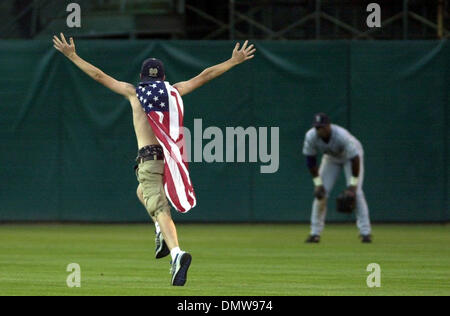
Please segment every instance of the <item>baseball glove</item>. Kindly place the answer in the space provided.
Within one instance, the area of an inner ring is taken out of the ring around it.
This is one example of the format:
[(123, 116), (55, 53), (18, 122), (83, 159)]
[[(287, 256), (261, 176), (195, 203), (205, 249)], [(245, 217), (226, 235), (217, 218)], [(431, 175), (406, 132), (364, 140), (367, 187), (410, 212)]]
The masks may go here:
[(351, 191), (347, 190), (346, 190), (337, 197), (336, 202), (336, 208), (339, 213), (351, 214), (352, 213), (356, 206), (356, 200), (355, 193)]

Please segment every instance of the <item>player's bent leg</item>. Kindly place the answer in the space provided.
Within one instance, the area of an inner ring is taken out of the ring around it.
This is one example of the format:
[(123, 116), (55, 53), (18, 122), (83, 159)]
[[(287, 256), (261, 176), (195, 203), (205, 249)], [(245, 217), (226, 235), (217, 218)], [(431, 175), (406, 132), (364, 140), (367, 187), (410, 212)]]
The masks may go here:
[(312, 207), (311, 220), (311, 231), (310, 235), (306, 241), (312, 240), (317, 243), (321, 239), (315, 236), (320, 236), (324, 228), (327, 211), (327, 199), (329, 194), (332, 190), (338, 177), (338, 176), (342, 169), (342, 166), (332, 161), (328, 156), (324, 155), (322, 159), (321, 164), (319, 171), (319, 174), (323, 182), (324, 187), (326, 191), (326, 197), (320, 200), (316, 198), (314, 199)]
[(313, 204), (311, 218), (311, 236), (320, 236), (323, 230), (325, 225), (325, 221), (327, 210), (327, 199), (326, 197), (320, 200), (316, 198), (314, 199)]
[(356, 210), (357, 226), (360, 232), (362, 242), (367, 243), (371, 243), (371, 226), (368, 207), (363, 190), (359, 190), (356, 195)]
[[(357, 226), (359, 230), (362, 243), (370, 243), (372, 242), (370, 218), (369, 211), (367, 203), (363, 189), (364, 175), (364, 154), (362, 150), (360, 152), (360, 168), (359, 181), (357, 190), (356, 195), (356, 212)], [(348, 186), (350, 183), (350, 179), (352, 175), (351, 167), (351, 163), (350, 161), (346, 163), (344, 168), (347, 184)]]

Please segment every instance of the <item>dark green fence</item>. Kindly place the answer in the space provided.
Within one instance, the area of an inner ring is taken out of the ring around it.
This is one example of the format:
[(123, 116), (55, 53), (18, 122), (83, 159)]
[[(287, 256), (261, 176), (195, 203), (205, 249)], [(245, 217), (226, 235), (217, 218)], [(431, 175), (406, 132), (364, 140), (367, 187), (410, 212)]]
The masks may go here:
[[(216, 126), (225, 132), (226, 127), (279, 127), (279, 170), (272, 174), (260, 174), (260, 163), (190, 163), (191, 175), (197, 192), (198, 206), (186, 215), (175, 215), (176, 221), (309, 221), (312, 199), (312, 183), (301, 154), (301, 145), (314, 113), (320, 111), (328, 112), (334, 122), (350, 129), (364, 143), (366, 164), (365, 190), (373, 221), (447, 221), (449, 217), (449, 136), (450, 44), (446, 42), (378, 42), (257, 42), (258, 51), (255, 59), (235, 69), (184, 98), (186, 110), (185, 124), (193, 132), (194, 118), (202, 118), (203, 127)], [(133, 165), (137, 149), (132, 124), (131, 109), (125, 100), (92, 81), (52, 48), (51, 42), (0, 41), (0, 220), (115, 221), (147, 221), (147, 214), (135, 196), (136, 182)], [(136, 83), (141, 62), (149, 56), (159, 57), (165, 62), (169, 82), (173, 83), (190, 78), (205, 68), (228, 58), (234, 45), (230, 42), (178, 42), (78, 41), (78, 54), (120, 80)], [(331, 200), (328, 220), (347, 221), (353, 218), (336, 214)], [(333, 197), (344, 188), (342, 178), (336, 187)]]

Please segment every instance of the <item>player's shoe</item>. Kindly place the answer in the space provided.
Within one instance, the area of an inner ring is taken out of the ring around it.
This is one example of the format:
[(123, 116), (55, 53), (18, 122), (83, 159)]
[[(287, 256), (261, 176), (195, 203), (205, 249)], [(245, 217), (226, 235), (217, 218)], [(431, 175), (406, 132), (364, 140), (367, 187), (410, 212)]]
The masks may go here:
[(184, 252), (180, 252), (171, 263), (171, 270), (170, 270), (172, 277), (172, 285), (175, 286), (182, 286), (186, 283), (187, 277), (187, 273), (190, 266), (192, 260), (192, 256), (188, 253)]
[(311, 235), (306, 239), (305, 243), (319, 243), (320, 241), (320, 236), (318, 235)]
[(155, 249), (155, 258), (158, 259), (165, 257), (170, 254), (170, 251), (166, 243), (163, 238), (163, 236), (161, 232), (160, 232), (156, 234), (155, 241), (156, 248)]
[(370, 235), (360, 235), (361, 242), (364, 243), (372, 243), (372, 236)]

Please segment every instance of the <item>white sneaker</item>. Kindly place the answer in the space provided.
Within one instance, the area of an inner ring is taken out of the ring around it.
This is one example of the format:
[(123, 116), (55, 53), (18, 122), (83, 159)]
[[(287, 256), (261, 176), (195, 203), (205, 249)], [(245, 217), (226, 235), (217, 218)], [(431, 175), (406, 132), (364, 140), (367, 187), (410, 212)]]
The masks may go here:
[(158, 259), (162, 258), (170, 254), (170, 251), (166, 243), (163, 238), (163, 236), (161, 232), (160, 231), (157, 235), (156, 233), (155, 242), (155, 258)]
[(180, 252), (175, 258), (175, 259), (172, 263), (171, 261), (172, 267), (171, 266), (172, 281), (172, 285), (175, 286), (182, 286), (186, 283), (187, 277), (187, 273), (190, 266), (192, 260), (192, 256), (189, 253), (185, 252)]

